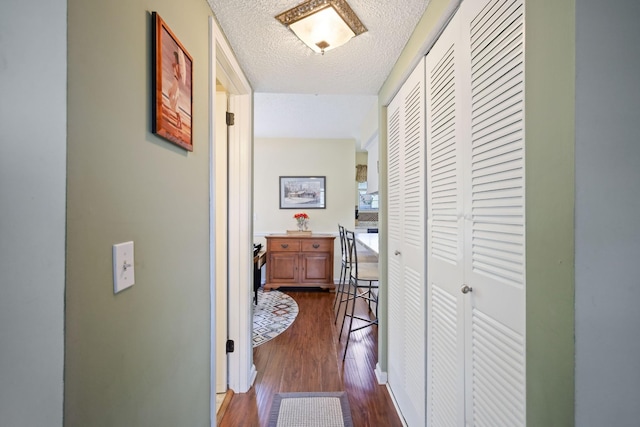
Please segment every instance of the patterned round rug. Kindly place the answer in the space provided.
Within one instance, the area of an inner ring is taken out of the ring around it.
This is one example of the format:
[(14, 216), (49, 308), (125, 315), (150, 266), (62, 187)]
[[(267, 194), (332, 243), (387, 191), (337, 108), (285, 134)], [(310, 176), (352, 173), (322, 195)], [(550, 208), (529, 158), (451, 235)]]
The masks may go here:
[(254, 307), (253, 324), (253, 347), (256, 347), (274, 338), (286, 330), (294, 321), (298, 313), (298, 304), (288, 295), (276, 290), (264, 292), (262, 288), (258, 290), (258, 304)]

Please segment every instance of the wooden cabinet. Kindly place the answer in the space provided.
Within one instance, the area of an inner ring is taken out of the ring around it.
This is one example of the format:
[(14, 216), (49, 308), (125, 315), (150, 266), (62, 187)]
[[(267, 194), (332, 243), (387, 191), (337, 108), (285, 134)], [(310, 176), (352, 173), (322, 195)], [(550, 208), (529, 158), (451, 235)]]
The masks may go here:
[(274, 235), (266, 236), (267, 244), (267, 264), (265, 289), (276, 289), (283, 286), (300, 287), (317, 287), (328, 288), (334, 286), (333, 277), (333, 264), (334, 242), (335, 236), (318, 234), (302, 235)]

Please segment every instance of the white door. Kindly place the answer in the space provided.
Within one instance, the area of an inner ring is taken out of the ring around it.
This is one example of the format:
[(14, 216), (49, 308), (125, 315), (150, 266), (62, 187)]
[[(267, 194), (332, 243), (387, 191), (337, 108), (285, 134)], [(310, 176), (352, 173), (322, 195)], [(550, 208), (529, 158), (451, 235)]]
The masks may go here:
[(466, 369), (467, 408), (466, 415), (468, 425), (521, 426), (526, 424), (525, 378), (525, 278), (524, 87), (524, 0), (471, 1), (466, 7), (465, 26), (470, 52), (470, 141), (465, 167), (469, 172), (465, 186), (465, 282), (473, 290), (464, 296), (470, 300), (471, 308), (466, 323), (467, 346)]
[(425, 198), (424, 175), (425, 170), (424, 119), (424, 61), (421, 61), (403, 85), (388, 107), (388, 193), (388, 254), (389, 318), (389, 363), (388, 382), (404, 418), (409, 426), (423, 426), (425, 421), (425, 398), (426, 394), (425, 365), (426, 332), (425, 251)]
[[(479, 0), (465, 2), (428, 56), (426, 73), (427, 87), (428, 190), (429, 340), (429, 417), (432, 425), (465, 425), (516, 426), (525, 425), (525, 340), (524, 225), (524, 0)], [(454, 141), (444, 137), (443, 124), (455, 121)], [(440, 162), (440, 153), (451, 153), (446, 157), (456, 163)], [(436, 180), (442, 177), (442, 185)]]
[(428, 338), (429, 347), (427, 377), (430, 384), (427, 403), (429, 426), (455, 426), (464, 424), (464, 380), (464, 331), (466, 307), (460, 288), (464, 278), (463, 237), (463, 172), (461, 158), (463, 154), (463, 138), (462, 127), (465, 122), (465, 112), (462, 106), (462, 72), (460, 48), (460, 15), (458, 12), (452, 19), (426, 58), (427, 124), (427, 234), (429, 323)]

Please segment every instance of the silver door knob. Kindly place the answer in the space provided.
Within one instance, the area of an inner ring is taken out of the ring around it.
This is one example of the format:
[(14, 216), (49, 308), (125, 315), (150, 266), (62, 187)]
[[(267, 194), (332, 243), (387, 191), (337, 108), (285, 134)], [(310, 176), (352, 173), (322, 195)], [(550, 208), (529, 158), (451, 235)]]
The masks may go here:
[(467, 285), (463, 285), (461, 288), (461, 292), (464, 294), (466, 294), (472, 292), (472, 287), (471, 287)]
[(395, 253), (393, 254), (397, 256), (401, 254), (401, 252), (397, 250), (394, 252)]

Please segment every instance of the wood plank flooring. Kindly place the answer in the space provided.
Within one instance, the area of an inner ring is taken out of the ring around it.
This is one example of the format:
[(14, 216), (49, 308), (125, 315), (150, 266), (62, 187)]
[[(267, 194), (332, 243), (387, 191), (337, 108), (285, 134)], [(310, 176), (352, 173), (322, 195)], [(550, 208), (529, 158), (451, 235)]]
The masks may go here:
[[(299, 307), (299, 313), (293, 324), (282, 334), (270, 341), (254, 349), (254, 361), (258, 374), (254, 385), (247, 393), (234, 395), (219, 426), (224, 427), (263, 427), (267, 425), (270, 408), (275, 393), (283, 392), (347, 391), (354, 427), (383, 426), (402, 426), (386, 387), (377, 384), (374, 371), (377, 360), (377, 327), (369, 327), (352, 334), (345, 362), (342, 361), (347, 328), (339, 341), (339, 331), (342, 315), (338, 318), (337, 328), (334, 324), (333, 300), (335, 294), (327, 291), (293, 291), (280, 288), (295, 300)], [(357, 312), (366, 313), (366, 306), (357, 306)]]

